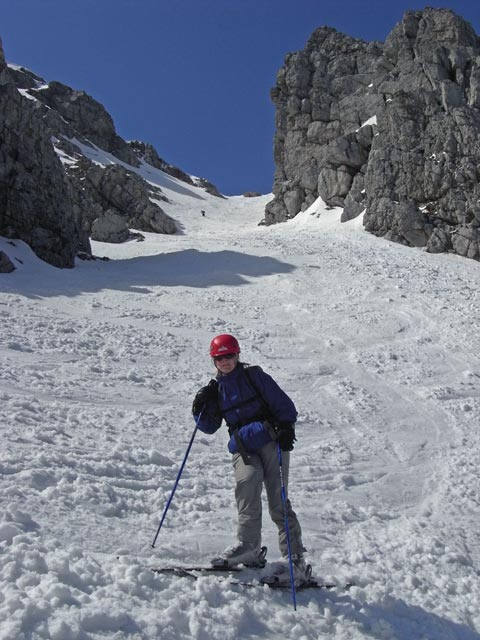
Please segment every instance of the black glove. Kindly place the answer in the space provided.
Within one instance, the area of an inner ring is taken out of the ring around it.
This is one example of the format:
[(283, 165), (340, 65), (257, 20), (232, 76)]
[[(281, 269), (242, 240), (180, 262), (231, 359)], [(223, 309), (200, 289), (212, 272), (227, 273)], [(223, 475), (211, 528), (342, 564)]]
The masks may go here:
[(213, 401), (218, 403), (218, 382), (212, 378), (208, 384), (200, 389), (197, 393), (194, 399), (192, 407), (192, 412), (194, 416), (198, 416), (208, 403)]
[(277, 424), (277, 434), (275, 439), (278, 443), (282, 451), (292, 451), (294, 447), (294, 443), (296, 440), (294, 427), (293, 423), (282, 422)]

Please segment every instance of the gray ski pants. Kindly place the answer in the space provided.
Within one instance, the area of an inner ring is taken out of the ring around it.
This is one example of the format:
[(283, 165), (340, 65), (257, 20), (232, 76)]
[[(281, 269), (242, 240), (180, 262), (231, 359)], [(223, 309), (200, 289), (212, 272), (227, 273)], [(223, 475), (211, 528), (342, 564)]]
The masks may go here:
[[(238, 511), (238, 540), (261, 545), (262, 509), (262, 502), (261, 497), (263, 484), (265, 485), (270, 515), (278, 529), (279, 548), (283, 558), (288, 556), (284, 511), (282, 499), (277, 443), (270, 442), (250, 456), (251, 465), (246, 465), (239, 453), (233, 454), (233, 463), (236, 483), (235, 494)], [(287, 509), (291, 548), (292, 554), (302, 554), (305, 550), (302, 543), (301, 527), (287, 497)], [(282, 452), (282, 465), (285, 487), (287, 493), (290, 452)]]

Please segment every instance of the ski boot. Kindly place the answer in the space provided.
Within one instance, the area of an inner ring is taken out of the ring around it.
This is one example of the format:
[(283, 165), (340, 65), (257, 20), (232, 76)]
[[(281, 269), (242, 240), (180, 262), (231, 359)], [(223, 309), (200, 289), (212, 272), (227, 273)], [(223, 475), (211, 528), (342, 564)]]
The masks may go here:
[[(292, 564), (294, 583), (297, 588), (309, 583), (312, 579), (312, 568), (310, 564), (306, 564), (303, 554), (292, 554)], [(263, 578), (261, 582), (273, 587), (282, 587), (290, 585), (291, 579), (289, 561), (280, 563), (279, 563), (273, 573)]]
[(219, 556), (211, 560), (212, 567), (221, 568), (226, 568), (235, 567), (241, 564), (250, 568), (263, 568), (266, 563), (266, 558), (267, 548), (253, 543), (239, 541), (239, 542), (229, 547)]

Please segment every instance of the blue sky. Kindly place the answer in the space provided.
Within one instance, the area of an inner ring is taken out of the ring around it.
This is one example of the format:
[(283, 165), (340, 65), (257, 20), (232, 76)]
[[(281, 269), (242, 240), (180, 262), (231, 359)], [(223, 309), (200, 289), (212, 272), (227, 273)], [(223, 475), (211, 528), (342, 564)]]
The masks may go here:
[(301, 49), (314, 29), (324, 24), (364, 40), (383, 40), (408, 9), (421, 9), (425, 6), (449, 7), (470, 22), (480, 34), (480, 0), (452, 0), (448, 2), (413, 3), (400, 0), (255, 0), (0, 0), (0, 32), (7, 60), (28, 67), (48, 80), (58, 80), (77, 89), (82, 89), (104, 104), (114, 119), (118, 133), (125, 138), (151, 142), (164, 159), (195, 175), (207, 177), (226, 194), (238, 194), (251, 189), (265, 193), (271, 190), (274, 169), (272, 154), (274, 111), (269, 94), (286, 53)]

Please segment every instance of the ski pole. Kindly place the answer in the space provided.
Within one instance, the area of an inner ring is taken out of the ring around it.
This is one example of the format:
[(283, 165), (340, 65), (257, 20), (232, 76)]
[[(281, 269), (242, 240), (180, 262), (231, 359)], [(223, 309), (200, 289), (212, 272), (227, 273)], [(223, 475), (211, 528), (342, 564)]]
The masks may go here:
[(277, 444), (278, 455), (281, 487), (281, 494), (284, 513), (287, 545), (289, 564), (291, 587), (293, 607), (296, 612), (296, 593), (291, 548), (290, 539), (290, 535), (288, 519), (288, 513), (286, 493), (283, 470), (281, 447)]
[(184, 468), (194, 440), (196, 433), (198, 429), (198, 424), (200, 420), (203, 410), (202, 410), (196, 420), (195, 428), (192, 435), (187, 449), (181, 466), (177, 475), (175, 483), (163, 512), (163, 514), (154, 539), (152, 544), (152, 548), (154, 548), (157, 539), (164, 521), (169, 508), (178, 485)]

